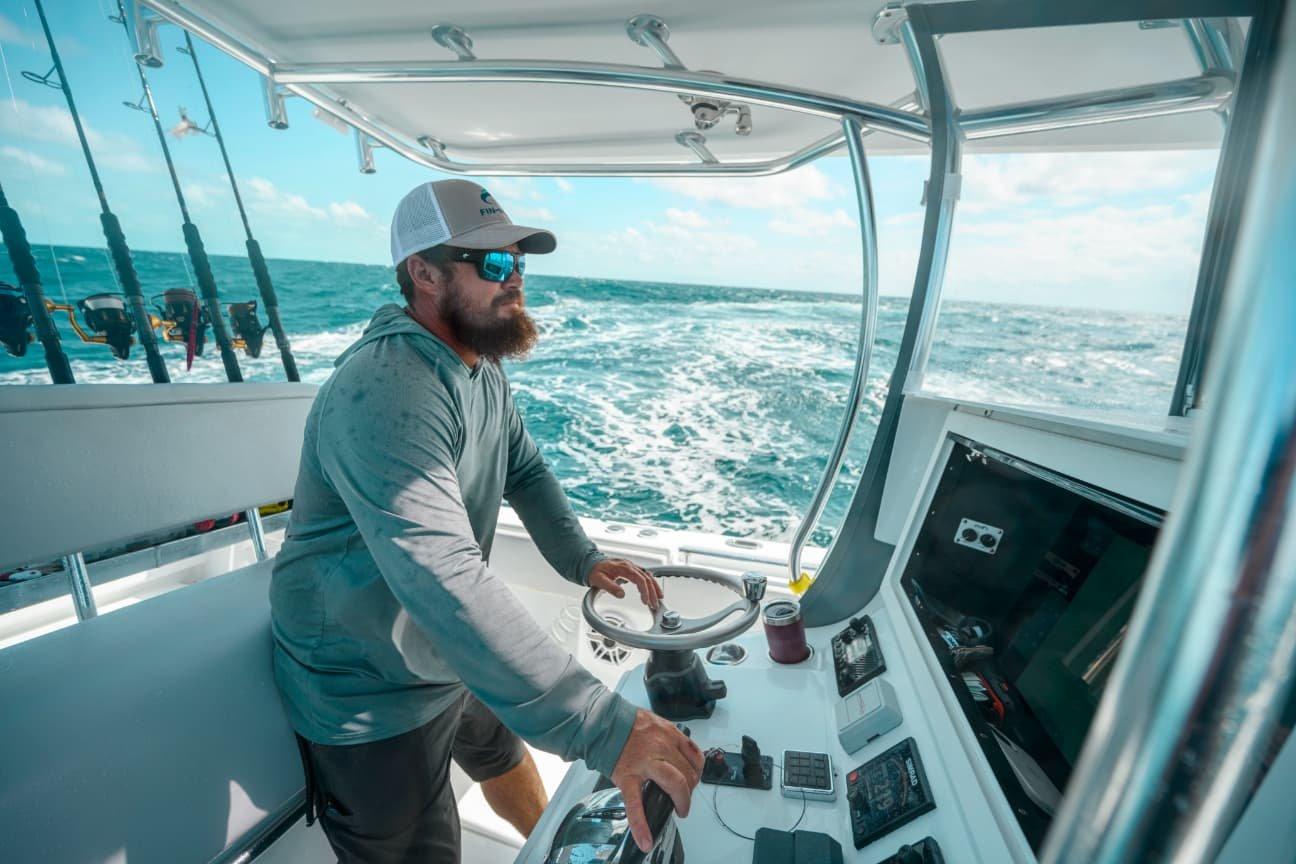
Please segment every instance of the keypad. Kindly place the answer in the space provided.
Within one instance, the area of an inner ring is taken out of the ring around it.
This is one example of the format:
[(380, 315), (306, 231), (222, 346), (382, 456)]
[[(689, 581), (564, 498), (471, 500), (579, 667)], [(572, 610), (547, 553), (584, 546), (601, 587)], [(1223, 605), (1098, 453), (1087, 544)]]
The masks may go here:
[(786, 750), (783, 756), (783, 769), (781, 783), (784, 795), (791, 797), (804, 796), (821, 800), (833, 800), (836, 796), (835, 785), (833, 781), (831, 761), (826, 753), (817, 752)]

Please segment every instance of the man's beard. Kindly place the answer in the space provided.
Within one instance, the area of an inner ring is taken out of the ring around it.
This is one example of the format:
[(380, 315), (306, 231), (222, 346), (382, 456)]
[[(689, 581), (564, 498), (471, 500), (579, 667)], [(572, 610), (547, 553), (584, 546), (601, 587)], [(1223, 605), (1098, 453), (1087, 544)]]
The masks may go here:
[(503, 358), (520, 358), (526, 356), (537, 341), (538, 333), (534, 320), (520, 307), (514, 315), (502, 318), (498, 317), (498, 307), (520, 296), (521, 291), (509, 291), (496, 297), (488, 311), (482, 312), (470, 309), (464, 302), (463, 293), (456, 279), (451, 279), (441, 297), (441, 316), (451, 329), (458, 341), (481, 356), (496, 362)]

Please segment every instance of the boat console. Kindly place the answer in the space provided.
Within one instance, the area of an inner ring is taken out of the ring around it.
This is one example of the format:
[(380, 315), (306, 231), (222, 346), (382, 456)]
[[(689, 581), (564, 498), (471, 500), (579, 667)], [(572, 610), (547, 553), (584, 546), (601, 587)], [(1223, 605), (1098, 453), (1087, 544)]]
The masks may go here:
[[(873, 599), (835, 624), (806, 629), (807, 652), (799, 663), (775, 662), (781, 648), (759, 627), (752, 627), (751, 586), (734, 575), (729, 586), (740, 597), (723, 612), (687, 621), (689, 649), (720, 642), (693, 673), (707, 685), (706, 710), (679, 710), (678, 702), (663, 701), (654, 664), (627, 672), (617, 689), (630, 700), (679, 721), (708, 756), (689, 816), (661, 827), (672, 848), (646, 860), (722, 861), (977, 862), (1033, 861), (1058, 806), (1124, 637), (1162, 516), (1174, 464), (1153, 442), (1095, 440), (1092, 430), (1066, 435), (952, 409), (940, 426), (910, 445), (928, 447), (925, 475), (889, 567)], [(579, 845), (557, 829), (609, 783), (579, 765), (572, 768), (518, 862), (618, 861), (632, 843)], [(672, 647), (669, 610), (645, 634), (619, 633), (632, 644), (653, 650)], [(747, 631), (735, 638), (706, 640), (703, 625), (732, 632), (737, 621)], [(1089, 466), (1116, 464), (1128, 470), (1097, 483)], [(696, 576), (686, 568), (661, 568), (663, 577)], [(608, 600), (589, 596), (586, 611)]]

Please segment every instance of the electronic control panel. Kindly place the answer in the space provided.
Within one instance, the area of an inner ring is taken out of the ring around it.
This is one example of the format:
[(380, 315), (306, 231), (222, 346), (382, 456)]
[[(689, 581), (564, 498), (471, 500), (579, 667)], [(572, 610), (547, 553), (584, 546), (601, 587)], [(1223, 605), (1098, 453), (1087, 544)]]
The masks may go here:
[(853, 839), (856, 848), (861, 848), (931, 810), (936, 807), (914, 738), (907, 738), (847, 774), (846, 783)]
[(874, 624), (867, 615), (861, 615), (851, 620), (848, 626), (832, 638), (832, 654), (838, 694), (844, 697), (886, 671), (886, 665), (878, 641)]

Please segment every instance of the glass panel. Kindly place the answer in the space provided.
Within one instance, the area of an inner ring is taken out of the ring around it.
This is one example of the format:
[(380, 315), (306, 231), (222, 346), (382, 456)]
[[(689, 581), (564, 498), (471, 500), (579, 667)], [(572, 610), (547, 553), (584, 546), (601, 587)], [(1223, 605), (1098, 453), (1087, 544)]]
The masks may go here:
[[(962, 185), (930, 360), (922, 386), (929, 391), (966, 400), (1157, 416), (1168, 413), (1192, 304), (1224, 124), (1219, 113), (1210, 110), (969, 141), (962, 165)], [(1166, 20), (953, 35), (940, 42), (955, 102), (965, 116), (1009, 105), (1168, 82), (1198, 76), (1211, 57), (1197, 51), (1185, 22)], [(1234, 51), (1240, 53), (1241, 27), (1216, 21)]]
[(924, 387), (932, 392), (975, 401), (1163, 414), (1168, 411), (1194, 293), (1218, 149), (1186, 151), (976, 154), (965, 157), (963, 194), (955, 222), (940, 314)]

